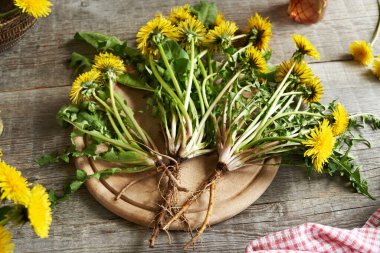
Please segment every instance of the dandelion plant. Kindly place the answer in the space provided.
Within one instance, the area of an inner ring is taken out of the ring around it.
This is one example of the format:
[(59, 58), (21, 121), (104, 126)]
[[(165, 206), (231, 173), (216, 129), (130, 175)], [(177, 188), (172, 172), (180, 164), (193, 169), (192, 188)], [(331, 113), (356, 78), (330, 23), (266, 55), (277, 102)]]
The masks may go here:
[(231, 92), (220, 102), (220, 109), (215, 112), (216, 118), (215, 130), (216, 136), (218, 159), (215, 171), (183, 205), (182, 207), (163, 228), (168, 229), (171, 223), (180, 217), (190, 206), (206, 189), (210, 187), (210, 201), (205, 220), (194, 237), (185, 245), (185, 249), (192, 245), (205, 229), (212, 212), (214, 191), (216, 182), (225, 172), (237, 170), (250, 164), (278, 155), (303, 154), (305, 158), (305, 164), (320, 173), (339, 173), (350, 181), (357, 191), (370, 197), (366, 181), (361, 179), (357, 166), (353, 162), (348, 153), (353, 143), (354, 137), (352, 129), (348, 129), (350, 118), (342, 104), (333, 102), (328, 107), (319, 103), (323, 92), (323, 88), (321, 82), (304, 60), (305, 55), (319, 59), (319, 54), (314, 47), (303, 35), (292, 35), (297, 49), (290, 60), (284, 62), (277, 68), (273, 82), (261, 78), (268, 70), (267, 64), (260, 51), (252, 46), (244, 49), (236, 58), (238, 63), (230, 62), (235, 66), (244, 66), (243, 77), (231, 88)]
[[(168, 154), (176, 159), (179, 163), (185, 160), (209, 153), (215, 150), (212, 122), (215, 118), (213, 111), (219, 101), (239, 77), (241, 71), (237, 71), (227, 78), (219, 79), (220, 84), (214, 87), (215, 76), (218, 69), (213, 58), (214, 53), (223, 51), (215, 47), (219, 41), (223, 43), (223, 48), (228, 48), (231, 44), (238, 27), (232, 22), (221, 21), (220, 26), (215, 26), (215, 20), (210, 20), (210, 23), (202, 22), (199, 13), (203, 11), (202, 6), (198, 5), (191, 8), (186, 4), (185, 6), (173, 8), (168, 18), (157, 16), (140, 29), (137, 35), (137, 47), (148, 59), (147, 71), (154, 82), (151, 86), (155, 88), (154, 94), (150, 101), (150, 105), (160, 118)], [(174, 185), (169, 182), (168, 188), (161, 211), (158, 215), (155, 227), (149, 244), (153, 246), (166, 214), (172, 207), (173, 203)], [(206, 7), (210, 7), (216, 16), (217, 11), (214, 5), (210, 4)], [(173, 171), (174, 175), (178, 177), (178, 171)]]

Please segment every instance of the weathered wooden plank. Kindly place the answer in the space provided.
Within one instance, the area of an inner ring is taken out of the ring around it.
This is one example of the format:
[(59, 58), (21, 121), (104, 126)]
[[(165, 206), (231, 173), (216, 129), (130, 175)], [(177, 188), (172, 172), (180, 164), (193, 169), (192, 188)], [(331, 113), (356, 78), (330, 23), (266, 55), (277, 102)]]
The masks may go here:
[[(63, 1), (53, 0), (54, 5), (53, 14), (46, 19), (41, 19), (33, 30), (27, 34), (21, 42), (9, 51), (2, 53), (1, 58), (1, 70), (0, 91), (11, 91), (41, 87), (52, 87), (69, 85), (71, 81), (71, 72), (67, 67), (66, 61), (74, 50), (84, 50), (81, 46), (71, 41), (75, 31), (96, 31), (114, 35), (134, 43), (136, 31), (159, 10), (167, 14), (171, 7), (193, 1), (179, 1), (175, 0), (161, 1), (133, 1), (115, 0), (103, 1), (87, 0), (77, 1), (71, 0)], [(348, 59), (348, 46), (351, 41), (358, 39), (369, 40), (375, 27), (378, 13), (376, 0), (357, 1), (353, 0), (346, 1), (342, 0), (329, 1), (329, 5), (324, 19), (315, 25), (299, 25), (291, 21), (287, 16), (286, 10), (287, 0), (257, 1), (243, 0), (241, 1), (219, 1), (218, 6), (228, 19), (236, 21), (239, 26), (244, 28), (247, 19), (257, 11), (265, 16), (269, 16), (273, 23), (273, 38), (270, 44), (273, 50), (273, 62), (277, 63), (291, 56), (294, 46), (290, 38), (291, 33), (297, 33), (306, 34), (321, 52), (322, 61)], [(379, 51), (380, 47), (376, 45), (375, 50)]]
[[(362, 226), (371, 213), (380, 206), (380, 133), (366, 129), (362, 132), (373, 144), (372, 149), (368, 150), (361, 146), (355, 150), (359, 162), (364, 165), (363, 174), (368, 179), (371, 191), (377, 200), (373, 201), (361, 195), (353, 193), (350, 188), (344, 187), (340, 179), (315, 174), (309, 181), (304, 168), (292, 166), (283, 166), (268, 190), (255, 204), (237, 216), (220, 224), (211, 227), (203, 236), (197, 247), (196, 252), (241, 252), (248, 241), (271, 232), (276, 231), (307, 222), (316, 222), (348, 229)], [(59, 164), (45, 168), (38, 168), (32, 161), (44, 153), (63, 149), (69, 142), (67, 132), (59, 127), (55, 121), (55, 115), (60, 106), (68, 102), (67, 95), (70, 87), (56, 87), (0, 93), (0, 107), (5, 129), (0, 141), (6, 161), (22, 169), (25, 175), (49, 187), (60, 189), (73, 175), (72, 165)], [(15, 233), (16, 252), (142, 252), (147, 250), (147, 240), (151, 231), (145, 228), (120, 219), (101, 206), (83, 189), (70, 200), (59, 205), (54, 214), (54, 220), (50, 238), (45, 240), (37, 239), (31, 230), (26, 226)], [(350, 112), (368, 111), (380, 115), (377, 98), (380, 94), (380, 83), (363, 68), (350, 62), (312, 64), (313, 71), (320, 76), (325, 85), (326, 93), (325, 100), (339, 98)], [(168, 245), (167, 237), (163, 235), (159, 238), (156, 249), (150, 252), (178, 252), (189, 237), (183, 232), (173, 232), (173, 245)]]

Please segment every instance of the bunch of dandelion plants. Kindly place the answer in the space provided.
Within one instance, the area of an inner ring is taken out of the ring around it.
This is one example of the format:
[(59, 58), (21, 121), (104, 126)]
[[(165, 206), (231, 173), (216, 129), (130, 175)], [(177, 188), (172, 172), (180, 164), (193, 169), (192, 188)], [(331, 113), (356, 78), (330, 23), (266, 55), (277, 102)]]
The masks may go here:
[[(86, 180), (92, 177), (98, 178), (109, 176), (115, 173), (123, 172), (128, 173), (136, 173), (156, 169), (170, 173), (169, 171), (165, 170), (165, 162), (156, 145), (150, 136), (139, 124), (135, 119), (133, 111), (125, 99), (120, 89), (116, 88), (117, 79), (124, 74), (126, 68), (122, 60), (117, 56), (109, 52), (104, 52), (95, 56), (92, 69), (79, 75), (73, 83), (70, 95), (72, 104), (64, 107), (59, 111), (58, 116), (61, 122), (67, 123), (75, 128), (72, 133), (73, 149), (70, 154), (76, 157), (81, 156), (86, 156), (94, 159), (98, 159), (119, 164), (121, 166), (101, 171), (89, 176), (83, 175), (84, 171), (80, 170), (77, 174), (78, 179), (71, 190), (74, 191)], [(79, 151), (75, 142), (77, 136), (82, 136), (85, 140), (85, 147)]]
[[(233, 171), (264, 159), (280, 155), (285, 156), (292, 154), (299, 154), (304, 155), (306, 165), (318, 172), (323, 172), (331, 174), (336, 173), (346, 177), (357, 191), (370, 197), (366, 181), (361, 179), (358, 166), (354, 164), (349, 152), (354, 142), (366, 140), (353, 134), (354, 127), (349, 127), (350, 117), (343, 106), (339, 103), (332, 102), (327, 107), (319, 103), (323, 90), (321, 82), (313, 73), (304, 60), (304, 56), (308, 55), (315, 58), (319, 58), (319, 54), (310, 42), (304, 37), (300, 35), (293, 35), (297, 50), (291, 59), (282, 63), (275, 72), (275, 78), (270, 80), (270, 75), (265, 75), (268, 71), (268, 67), (262, 51), (251, 44), (237, 51), (236, 64), (233, 59), (226, 65), (227, 69), (231, 63), (233, 68), (241, 66), (244, 77), (234, 84), (229, 94), (224, 96), (214, 113), (216, 120), (215, 128), (218, 158), (218, 162), (214, 173), (200, 186), (198, 191), (185, 202), (182, 207), (163, 228), (168, 229), (171, 223), (180, 217), (190, 206), (206, 189), (210, 187), (210, 201), (205, 220), (194, 237), (185, 245), (186, 249), (195, 242), (205, 229), (211, 216), (216, 182), (225, 172)], [(373, 128), (378, 128), (379, 119), (371, 116), (366, 118)]]
[[(149, 103), (155, 110), (160, 119), (168, 153), (172, 157), (179, 163), (185, 160), (209, 153), (215, 150), (214, 130), (213, 123), (216, 119), (213, 113), (215, 106), (238, 78), (241, 72), (237, 71), (217, 80), (214, 78), (220, 67), (216, 63), (213, 56), (218, 49), (214, 48), (219, 40), (223, 40), (223, 50), (230, 46), (237, 28), (234, 23), (221, 21), (219, 30), (209, 28), (214, 27), (217, 13), (215, 5), (202, 3), (193, 7), (187, 5), (173, 9), (168, 18), (157, 16), (142, 27), (137, 35), (138, 50), (148, 58), (147, 71), (154, 83), (156, 90)], [(166, 216), (170, 216), (175, 196), (175, 184), (171, 183), (169, 178), (168, 187), (160, 213), (157, 216), (156, 223), (149, 245), (153, 245)], [(211, 14), (205, 17), (200, 15), (205, 8), (212, 9)], [(178, 171), (173, 171), (174, 176), (178, 179)], [(213, 84), (217, 81), (218, 85)], [(214, 17), (210, 19), (210, 15)]]

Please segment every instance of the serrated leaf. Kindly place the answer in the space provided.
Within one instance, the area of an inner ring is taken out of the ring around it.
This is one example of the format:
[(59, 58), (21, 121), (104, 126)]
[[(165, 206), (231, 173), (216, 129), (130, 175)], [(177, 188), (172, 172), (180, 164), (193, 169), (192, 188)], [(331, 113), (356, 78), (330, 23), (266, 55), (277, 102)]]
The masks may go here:
[(175, 41), (168, 39), (163, 42), (162, 45), (168, 60), (170, 61), (172, 60), (184, 58), (189, 59), (189, 57), (185, 50)]
[(336, 172), (350, 181), (352, 186), (357, 192), (367, 196), (372, 199), (374, 199), (372, 195), (369, 193), (367, 181), (361, 179), (360, 170), (359, 166), (354, 163), (353, 159), (348, 156), (346, 160), (343, 161), (339, 153), (335, 152), (333, 156), (332, 154), (331, 161), (326, 165), (325, 171), (332, 174)]
[(57, 119), (59, 124), (60, 122), (62, 126), (63, 125), (62, 120), (64, 121), (68, 120), (69, 121), (75, 121), (77, 118), (77, 114), (79, 111), (79, 110), (78, 106), (74, 105), (69, 105), (67, 106), (63, 106), (59, 111), (57, 115)]
[(141, 155), (141, 154), (134, 151), (116, 151), (112, 148), (107, 152), (101, 154), (99, 158), (106, 161), (111, 162), (119, 163), (132, 164), (141, 164), (145, 162), (147, 158), (146, 156)]
[(124, 43), (116, 37), (114, 36), (110, 36), (103, 34), (95, 32), (77, 32), (74, 37), (76, 40), (80, 40), (85, 42), (90, 45), (98, 51), (114, 50), (118, 47), (122, 46)]
[(136, 78), (128, 74), (123, 74), (118, 77), (118, 83), (121, 84), (125, 85), (125, 86), (137, 89), (149, 91), (153, 92), (156, 91), (142, 80)]
[(52, 154), (47, 154), (43, 155), (35, 160), (35, 161), (38, 165), (42, 167), (42, 166), (46, 166), (50, 164), (57, 163), (59, 160), (59, 155), (56, 153), (50, 153)]
[(180, 58), (173, 61), (173, 65), (174, 69), (178, 76), (185, 74), (189, 66), (189, 59), (184, 58)]
[(189, 66), (190, 60), (189, 62), (189, 57), (185, 50), (176, 42), (172, 40), (166, 40), (163, 44), (163, 46), (164, 50), (169, 62), (174, 68), (174, 70), (178, 76), (183, 75), (181, 74), (185, 73)]

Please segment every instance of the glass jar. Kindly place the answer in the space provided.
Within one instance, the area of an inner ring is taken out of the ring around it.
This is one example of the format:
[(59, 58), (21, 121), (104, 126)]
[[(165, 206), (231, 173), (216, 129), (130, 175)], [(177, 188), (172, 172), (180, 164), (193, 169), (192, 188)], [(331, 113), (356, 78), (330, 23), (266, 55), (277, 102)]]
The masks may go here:
[(309, 24), (318, 22), (322, 18), (327, 5), (327, 0), (290, 0), (289, 2), (288, 9), (288, 13), (290, 17), (291, 18), (295, 21), (301, 23)]

